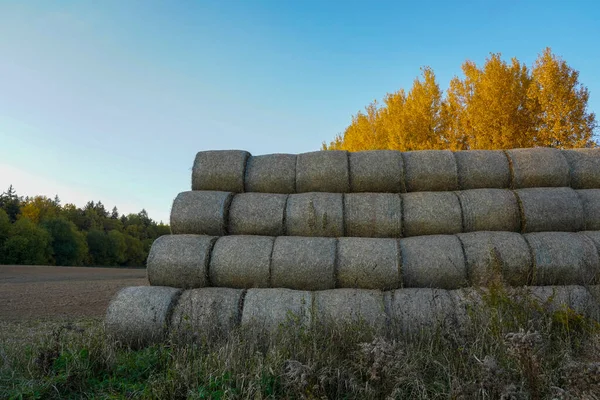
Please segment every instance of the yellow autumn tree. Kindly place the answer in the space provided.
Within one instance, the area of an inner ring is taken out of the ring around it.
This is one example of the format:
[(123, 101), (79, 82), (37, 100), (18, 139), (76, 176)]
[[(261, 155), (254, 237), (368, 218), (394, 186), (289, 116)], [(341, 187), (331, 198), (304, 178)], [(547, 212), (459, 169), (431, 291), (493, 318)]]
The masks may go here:
[(60, 211), (60, 207), (57, 200), (53, 200), (45, 196), (35, 196), (31, 198), (28, 198), (22, 203), (20, 217), (27, 218), (36, 224), (48, 218), (56, 217)]
[(422, 69), (421, 78), (416, 78), (410, 91), (406, 93), (403, 89), (385, 96), (383, 105), (379, 107), (376, 101), (354, 116), (350, 125), (328, 145), (323, 144), (323, 149), (342, 149), (352, 151), (376, 149), (416, 150), (427, 149), (502, 149), (538, 146), (567, 147), (594, 146), (593, 135), (597, 126), (594, 114), (586, 111), (589, 94), (586, 88), (578, 82), (578, 73), (557, 57), (548, 48), (538, 57), (531, 70), (515, 58), (507, 62), (501, 59), (501, 54), (491, 54), (480, 69), (473, 61), (466, 61), (462, 66), (463, 77), (453, 77), (445, 96), (437, 83), (433, 70), (428, 67)]
[(530, 86), (528, 95), (531, 101), (536, 104), (535, 116), (536, 120), (535, 127), (536, 145), (564, 148), (569, 147), (588, 147), (593, 145), (592, 138), (597, 125), (594, 113), (587, 112), (587, 105), (589, 94), (588, 89), (578, 82), (579, 73), (568, 66), (566, 62), (552, 53), (550, 48), (546, 48), (536, 60), (532, 69), (533, 84)]

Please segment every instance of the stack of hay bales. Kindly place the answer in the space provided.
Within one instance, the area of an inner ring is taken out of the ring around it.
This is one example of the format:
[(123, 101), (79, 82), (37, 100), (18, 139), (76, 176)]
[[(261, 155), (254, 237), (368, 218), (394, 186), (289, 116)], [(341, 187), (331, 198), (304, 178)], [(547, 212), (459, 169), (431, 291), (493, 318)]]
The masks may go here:
[(113, 337), (130, 344), (147, 344), (171, 337), (223, 335), (238, 326), (251, 325), (271, 331), (285, 324), (307, 326), (362, 321), (374, 329), (414, 334), (431, 325), (464, 323), (465, 309), (474, 298), (472, 289), (500, 280), (520, 294), (524, 289), (543, 300), (553, 299), (555, 307), (563, 303), (591, 317), (600, 318), (600, 149), (563, 150), (539, 148), (502, 151), (372, 151), (358, 152), (332, 151), (254, 156), (244, 151), (199, 151), (194, 162), (191, 191), (178, 194), (171, 209), (171, 234), (155, 240), (146, 263), (150, 286), (127, 288), (118, 293), (106, 312), (106, 329)]

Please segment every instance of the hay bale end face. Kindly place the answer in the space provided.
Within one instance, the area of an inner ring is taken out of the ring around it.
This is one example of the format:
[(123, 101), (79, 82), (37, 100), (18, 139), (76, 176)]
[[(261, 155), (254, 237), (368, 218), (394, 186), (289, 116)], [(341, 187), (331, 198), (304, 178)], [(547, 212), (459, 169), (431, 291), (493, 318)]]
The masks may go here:
[(429, 191), (449, 191), (458, 189), (458, 178), (456, 162), (454, 155), (451, 151), (443, 150), (424, 150), (420, 151), (411, 151), (403, 153), (405, 173), (406, 192)]
[(231, 192), (207, 191), (190, 191), (180, 193), (173, 202), (170, 218), (171, 230), (173, 234), (201, 234), (217, 236), (221, 236), (227, 234), (227, 223), (229, 207), (233, 196)]
[(469, 278), (472, 286), (486, 286), (498, 280), (502, 280), (508, 284), (514, 286), (528, 285), (530, 281), (533, 267), (529, 246), (521, 234), (513, 232), (471, 232), (456, 235), (461, 241), (465, 254), (465, 260)]
[(279, 236), (284, 234), (284, 220), (286, 204), (288, 195), (282, 194), (260, 193), (242, 193), (234, 196), (229, 211), (229, 224), (228, 233), (234, 235), (250, 235)]
[(314, 308), (316, 323), (321, 325), (330, 326), (342, 325), (348, 323), (364, 323), (377, 332), (385, 330), (387, 326), (388, 317), (386, 315), (382, 292), (377, 290), (355, 289), (336, 289), (320, 291), (314, 293)]
[(335, 271), (337, 240), (333, 238), (313, 237), (295, 237), (284, 236), (275, 238), (271, 264), (271, 287), (304, 290), (318, 290), (333, 289), (335, 285)]
[(402, 236), (402, 200), (399, 194), (385, 193), (352, 193), (344, 195), (344, 213), (345, 235), (352, 237), (384, 237), (393, 238)]
[(566, 159), (570, 168), (571, 186), (576, 189), (600, 189), (600, 148), (576, 149), (563, 150), (562, 153)]
[(127, 287), (118, 292), (109, 305), (107, 311), (105, 319), (105, 329), (109, 337), (132, 347), (140, 347), (164, 341), (168, 331), (170, 314), (181, 293), (180, 289), (156, 286), (142, 286), (140, 287)]
[(286, 234), (290, 236), (323, 237), (337, 237), (344, 236), (343, 194), (333, 193), (314, 193), (290, 194), (287, 201), (285, 222), (286, 226)]
[(337, 279), (339, 287), (348, 288), (378, 289), (383, 290), (395, 289), (401, 287), (400, 268), (400, 258), (397, 239), (350, 238), (344, 237), (338, 239), (338, 252)]
[(459, 200), (457, 196), (454, 192), (418, 192), (402, 194), (404, 236), (413, 236), (443, 234), (453, 234), (462, 232), (462, 212)]
[(147, 261), (147, 275), (150, 284), (154, 286), (167, 286), (181, 288), (197, 288), (206, 286), (208, 282), (208, 267), (210, 256), (216, 237), (201, 235), (184, 235), (163, 235), (154, 241), (150, 250)]
[(204, 288), (184, 291), (173, 311), (171, 319), (171, 338), (178, 340), (196, 340), (222, 338), (237, 326), (240, 320), (240, 305), (244, 290), (227, 288)]
[(497, 150), (467, 150), (465, 151), (458, 151), (454, 153), (456, 159), (458, 175), (459, 187), (463, 190), (483, 188), (508, 188), (510, 185), (510, 169), (508, 160), (506, 155), (503, 151)]
[(583, 230), (584, 226), (584, 210), (577, 192), (570, 188), (563, 187), (559, 188), (532, 188), (515, 190), (515, 192), (519, 199), (521, 206), (523, 222), (523, 232), (566, 231), (571, 231), (571, 232)]
[(242, 325), (257, 329), (260, 331), (275, 332), (280, 328), (288, 328), (297, 329), (300, 327), (310, 327), (312, 323), (312, 314), (313, 292), (285, 289), (249, 289), (246, 293), (241, 321)]
[(581, 201), (583, 208), (585, 230), (600, 230), (600, 189), (586, 189), (584, 190), (577, 190), (577, 194), (578, 194)]
[(320, 151), (300, 154), (297, 156), (296, 177), (296, 193), (317, 192), (347, 193), (350, 189), (349, 178), (348, 153), (345, 151), (341, 151), (334, 150), (330, 151)]
[(455, 235), (434, 235), (400, 239), (400, 243), (402, 266), (401, 271), (405, 287), (455, 289), (468, 285), (466, 266), (461, 243)]
[(566, 159), (563, 155), (560, 150), (552, 148), (528, 148), (526, 149), (514, 149), (506, 151), (510, 161), (512, 170), (512, 188), (519, 188), (546, 187), (562, 187), (569, 186), (570, 177), (569, 172), (569, 167)]
[(514, 193), (510, 190), (502, 189), (474, 189), (470, 190), (456, 191), (459, 198), (462, 211), (463, 223), (464, 232), (483, 231), (503, 231), (516, 232), (520, 231), (521, 225), (520, 211), (517, 200)]
[(533, 285), (587, 285), (595, 283), (600, 275), (600, 262), (597, 249), (592, 241), (585, 235), (569, 232), (538, 232), (524, 235), (533, 253), (534, 269)]
[(192, 179), (192, 190), (202, 190), (225, 191), (240, 193), (244, 191), (244, 178), (247, 159), (251, 156), (249, 152), (238, 150), (217, 150), (215, 151), (202, 151), (197, 153), (193, 166)]
[(295, 193), (296, 177), (296, 167), (297, 155), (293, 154), (271, 154), (259, 156), (251, 156), (248, 160), (246, 169), (245, 192), (279, 193), (286, 194)]
[(367, 151), (353, 152), (349, 153), (350, 187), (350, 192), (356, 193), (363, 192), (378, 192), (397, 193), (405, 191), (402, 153), (398, 151), (388, 150), (376, 150), (372, 151)]
[(209, 270), (210, 281), (212, 285), (219, 287), (243, 288), (262, 287), (269, 287), (271, 253), (273, 248), (274, 238), (266, 236), (237, 235), (220, 237), (216, 242), (213, 249)]

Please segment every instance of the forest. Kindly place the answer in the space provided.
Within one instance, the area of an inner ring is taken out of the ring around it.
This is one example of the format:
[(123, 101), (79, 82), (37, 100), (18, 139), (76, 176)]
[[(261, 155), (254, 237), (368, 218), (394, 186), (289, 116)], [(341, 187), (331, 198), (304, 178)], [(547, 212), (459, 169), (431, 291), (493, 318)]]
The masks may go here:
[(170, 233), (170, 226), (153, 221), (144, 209), (136, 214), (120, 215), (116, 206), (109, 212), (101, 202), (90, 201), (81, 209), (72, 204), (62, 205), (58, 196), (53, 199), (42, 196), (26, 197), (18, 196), (12, 185), (0, 195), (0, 264), (32, 265), (85, 266), (120, 266), (139, 267), (144, 266), (152, 242), (160, 236)]
[(588, 110), (589, 91), (579, 80), (579, 72), (570, 67), (566, 61), (552, 53), (551, 48), (545, 48), (530, 68), (515, 58), (508, 61), (503, 60), (501, 54), (490, 54), (482, 67), (467, 59), (462, 66), (463, 77), (455, 76), (450, 82), (446, 91), (442, 92), (432, 68), (423, 67), (421, 76), (416, 78), (410, 90), (401, 89), (385, 96), (382, 104), (376, 100), (354, 115), (349, 126), (329, 143), (323, 143), (323, 149), (357, 151), (364, 150), (389, 149), (405, 151), (431, 149), (467, 150), (472, 149), (502, 149), (532, 147), (544, 147), (567, 148), (597, 146), (595, 131), (598, 126), (594, 113)]

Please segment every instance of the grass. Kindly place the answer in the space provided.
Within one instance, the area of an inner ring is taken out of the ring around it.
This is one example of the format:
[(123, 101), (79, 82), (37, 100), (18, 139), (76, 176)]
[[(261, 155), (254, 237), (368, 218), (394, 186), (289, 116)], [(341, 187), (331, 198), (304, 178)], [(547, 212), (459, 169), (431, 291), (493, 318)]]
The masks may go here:
[(412, 337), (389, 333), (378, 334), (362, 324), (311, 329), (282, 329), (269, 337), (249, 329), (208, 341), (183, 344), (170, 342), (135, 350), (123, 347), (106, 339), (100, 320), (90, 320), (73, 323), (49, 322), (0, 323), (0, 399), (134, 399), (260, 399), (279, 398), (302, 399), (546, 399), (600, 399), (600, 331), (598, 324), (567, 308), (545, 313), (544, 307), (526, 298), (514, 300), (499, 287), (483, 294), (484, 305), (469, 312), (469, 318), (460, 329), (439, 327)]

